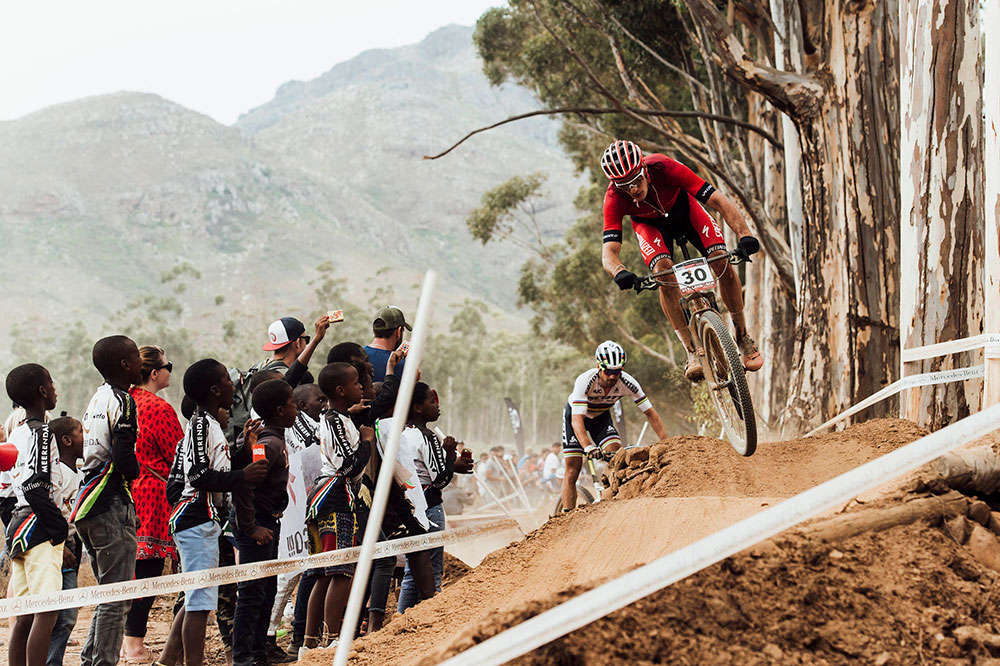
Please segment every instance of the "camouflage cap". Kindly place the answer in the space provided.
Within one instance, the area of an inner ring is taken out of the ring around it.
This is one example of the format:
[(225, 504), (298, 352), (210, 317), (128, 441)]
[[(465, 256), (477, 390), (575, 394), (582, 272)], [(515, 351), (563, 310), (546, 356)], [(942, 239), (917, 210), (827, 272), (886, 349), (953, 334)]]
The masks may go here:
[(373, 324), (373, 329), (380, 331), (390, 331), (402, 326), (408, 331), (412, 331), (412, 327), (405, 320), (404, 314), (398, 307), (392, 306), (387, 306), (380, 309), (376, 314)]

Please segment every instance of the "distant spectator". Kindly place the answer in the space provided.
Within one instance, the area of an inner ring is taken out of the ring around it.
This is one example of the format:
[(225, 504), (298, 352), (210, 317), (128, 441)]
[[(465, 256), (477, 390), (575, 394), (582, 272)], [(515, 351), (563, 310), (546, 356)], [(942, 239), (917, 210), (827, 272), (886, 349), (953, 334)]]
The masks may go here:
[[(139, 476), (139, 465), (135, 453), (138, 426), (136, 404), (128, 390), (142, 381), (141, 364), (138, 347), (129, 337), (119, 335), (103, 338), (95, 343), (92, 354), (93, 363), (105, 380), (92, 397), (83, 419), (85, 440), (81, 487), (74, 507), (73, 516), (77, 530), (89, 554), (99, 584), (128, 581), (134, 579), (137, 536), (135, 507), (127, 485)], [(81, 655), (82, 664), (114, 664), (120, 659), (125, 617), (130, 601), (99, 604), (94, 613)]]
[(315, 349), (325, 336), (330, 324), (328, 315), (324, 315), (315, 320), (315, 336), (305, 335), (305, 328), (301, 321), (293, 317), (284, 317), (271, 323), (268, 329), (268, 342), (262, 346), (262, 350), (274, 352), (272, 358), (256, 365), (244, 372), (235, 368), (229, 370), (230, 378), (234, 385), (233, 403), (230, 409), (231, 422), (224, 432), (230, 443), (235, 445), (236, 439), (249, 419), (252, 408), (251, 399), (255, 376), (262, 372), (278, 372), (293, 387), (314, 382), (307, 368)]
[[(319, 376), (319, 385), (329, 400), (329, 409), (319, 425), (319, 444), (323, 457), (322, 473), (310, 494), (307, 521), (310, 537), (310, 548), (313, 553), (333, 551), (357, 546), (359, 530), (355, 504), (362, 474), (370, 456), (374, 439), (374, 430), (368, 426), (356, 427), (348, 414), (349, 408), (362, 400), (362, 389), (357, 369), (346, 363), (327, 364)], [(339, 632), (355, 568), (353, 563), (328, 566), (317, 578), (311, 591), (303, 646), (300, 650), (300, 657), (309, 649), (320, 644), (324, 622), (330, 632)]]
[(561, 488), (565, 470), (560, 458), (561, 448), (561, 443), (554, 443), (545, 458), (542, 470), (541, 484), (545, 490), (556, 492)]
[(327, 363), (342, 362), (351, 363), (357, 367), (360, 365), (371, 376), (374, 382), (374, 369), (366, 351), (364, 347), (355, 342), (346, 341), (334, 345), (329, 351), (327, 357)]
[(350, 415), (356, 426), (365, 425), (373, 426), (377, 420), (391, 415), (398, 392), (401, 374), (407, 352), (407, 347), (400, 347), (389, 353), (384, 370), (383, 380), (379, 382), (372, 382), (373, 368), (364, 349), (358, 344), (351, 342), (343, 342), (334, 346), (328, 354), (328, 363), (340, 362), (351, 363), (358, 371), (363, 391), (363, 402), (351, 407)]
[[(77, 461), (82, 458), (84, 442), (82, 423), (75, 418), (64, 416), (51, 420), (50, 429), (55, 438), (59, 453), (59, 485), (55, 493), (61, 498), (60, 509), (64, 517), (68, 520), (80, 483), (80, 475), (77, 469)], [(47, 666), (62, 666), (67, 644), (77, 620), (78, 607), (59, 610), (56, 622), (53, 628), (46, 662)], [(70, 523), (69, 532), (63, 549), (62, 560), (62, 590), (75, 589), (78, 583), (78, 575), (82, 550), (82, 545), (74, 526)]]
[(279, 370), (283, 372), (286, 381), (293, 387), (303, 383), (313, 383), (314, 379), (307, 369), (313, 353), (325, 336), (330, 324), (328, 315), (321, 315), (314, 324), (315, 334), (311, 337), (305, 334), (305, 328), (301, 321), (293, 317), (284, 317), (271, 323), (268, 329), (268, 342), (261, 348), (266, 351), (273, 351), (273, 358), (261, 367), (262, 370)]
[[(316, 383), (297, 386), (293, 394), (299, 413), (294, 425), (285, 431), (285, 440), (289, 456), (299, 455), (299, 475), (289, 482), (289, 487), (294, 490), (296, 502), (305, 503), (308, 492), (321, 471), (322, 456), (317, 445), (319, 422), (328, 405), (328, 400)], [(323, 569), (310, 569), (300, 574), (296, 573), (278, 576), (276, 599), (271, 611), (271, 619), (268, 631), (268, 650), (273, 662), (280, 658), (277, 647), (276, 634), (287, 603), (295, 591), (296, 596), (292, 626), (292, 640), (287, 654), (296, 657), (304, 639), (308, 600), (317, 576)], [(292, 517), (287, 510), (282, 519), (282, 532), (286, 532), (285, 521), (289, 521), (290, 528)], [(302, 529), (301, 520), (294, 528)], [(361, 346), (357, 345), (359, 352), (364, 356)]]
[[(167, 519), (170, 513), (165, 493), (166, 480), (173, 462), (178, 442), (183, 438), (183, 432), (175, 411), (169, 403), (155, 394), (170, 386), (173, 366), (160, 346), (144, 346), (139, 349), (142, 379), (139, 385), (129, 390), (137, 407), (139, 432), (136, 442), (136, 457), (139, 463), (139, 477), (131, 484), (138, 522), (135, 579), (159, 577), (163, 572), (166, 558), (177, 560), (177, 553), (169, 533)], [(126, 616), (123, 652), (124, 659), (151, 661), (154, 657), (144, 644), (149, 613), (156, 597), (151, 596), (134, 600)]]
[[(26, 409), (26, 420), (12, 431), (10, 441), (17, 446), (18, 457), (11, 474), (17, 504), (6, 528), (5, 540), (9, 543), (12, 566), (9, 589), (14, 597), (55, 593), (62, 589), (61, 566), (64, 560), (64, 545), (68, 532), (68, 523), (60, 509), (62, 501), (59, 495), (61, 467), (57, 462), (58, 450), (55, 436), (43, 420), (46, 410), (55, 409), (57, 395), (50, 373), (41, 365), (31, 363), (17, 366), (9, 372), (5, 381), (6, 390), (11, 399)], [(36, 666), (45, 663), (52, 630), (58, 615), (57, 610), (21, 615), (16, 618), (9, 640), (9, 663), (13, 665), (26, 664)]]
[[(187, 426), (178, 456), (182, 464), (183, 492), (170, 517), (171, 532), (181, 559), (182, 572), (188, 572), (218, 567), (220, 563), (220, 547), (221, 523), (229, 513), (228, 494), (237, 488), (259, 483), (267, 473), (267, 461), (261, 460), (250, 464), (242, 470), (231, 470), (229, 446), (216, 416), (232, 404), (234, 388), (225, 366), (213, 359), (202, 359), (191, 365), (185, 372), (183, 382), (185, 394), (195, 402), (197, 408)], [(216, 610), (218, 599), (218, 587), (210, 587), (185, 591), (184, 608), (175, 618), (162, 653), (157, 661), (161, 664), (177, 664), (181, 655), (186, 666), (199, 666), (203, 663), (206, 624), (210, 612)]]
[[(263, 419), (263, 427), (247, 431), (242, 447), (234, 456), (234, 461), (250, 462), (259, 456), (254, 445), (259, 445), (264, 449), (262, 458), (267, 464), (267, 475), (257, 484), (244, 484), (233, 491), (236, 547), (239, 551), (241, 564), (277, 559), (280, 534), (279, 518), (287, 506), (289, 470), (284, 431), (295, 424), (298, 412), (292, 389), (286, 382), (277, 379), (261, 383), (252, 394), (253, 408)], [(252, 666), (256, 663), (267, 663), (283, 655), (268, 655), (266, 637), (270, 614), (277, 590), (277, 577), (273, 575), (239, 582), (233, 633), (239, 638), (233, 642), (233, 666)]]
[[(404, 314), (398, 307), (392, 306), (382, 307), (377, 313), (372, 325), (374, 338), (364, 349), (373, 367), (373, 381), (380, 382), (385, 378), (387, 364), (390, 354), (400, 346), (403, 340), (403, 330), (412, 330), (411, 326), (405, 320)], [(396, 366), (396, 375), (402, 376), (404, 362), (400, 361)]]
[[(418, 382), (414, 389), (405, 432), (406, 443), (401, 442), (400, 452), (413, 456), (415, 467), (427, 503), (426, 514), (430, 523), (429, 532), (443, 531), (445, 527), (445, 514), (442, 499), (442, 490), (451, 483), (454, 473), (466, 474), (472, 472), (472, 459), (458, 458), (457, 451), (459, 443), (449, 435), (442, 441), (428, 425), (440, 417), (440, 406), (437, 393), (423, 382)], [(422, 600), (409, 562), (400, 589), (398, 601), (398, 611), (402, 613)], [(434, 580), (434, 591), (440, 591), (443, 569), (443, 547), (438, 546), (429, 551)]]

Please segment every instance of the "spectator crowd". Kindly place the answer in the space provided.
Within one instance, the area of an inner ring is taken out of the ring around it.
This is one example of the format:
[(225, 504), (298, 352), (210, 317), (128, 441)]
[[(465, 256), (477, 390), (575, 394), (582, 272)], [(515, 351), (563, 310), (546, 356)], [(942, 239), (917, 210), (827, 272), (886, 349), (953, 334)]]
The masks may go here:
[[(401, 309), (387, 306), (376, 312), (368, 345), (346, 340), (333, 345), (314, 377), (308, 366), (335, 319), (334, 313), (317, 318), (310, 336), (300, 320), (286, 316), (270, 324), (264, 348), (271, 358), (249, 369), (231, 368), (210, 357), (196, 361), (183, 371), (182, 419), (159, 393), (177, 380), (169, 349), (136, 343), (122, 334), (103, 338), (93, 345), (92, 362), (103, 379), (80, 418), (57, 414), (59, 369), (28, 363), (9, 369), (4, 386), (14, 408), (0, 435), (0, 509), (10, 576), (7, 596), (39, 595), (76, 587), (80, 563), (86, 552), (99, 584), (151, 578), (169, 573), (168, 562), (185, 572), (344, 549), (361, 543), (406, 356), (405, 332), (410, 328)], [(144, 642), (154, 597), (97, 605), (80, 654), (82, 666), (107, 666), (118, 662), (173, 665), (203, 663), (206, 632), (211, 612), (234, 665), (292, 663), (312, 649), (336, 644), (354, 573), (354, 564), (342, 564), (288, 576), (269, 577), (183, 592), (173, 602), (173, 625), (161, 652), (153, 655)], [(545, 456), (528, 455), (514, 462), (501, 451), (489, 454), (493, 462), (466, 483), (454, 476), (473, 473), (472, 453), (460, 442), (433, 427), (442, 410), (436, 390), (418, 380), (405, 423), (385, 516), (377, 530), (380, 540), (444, 530), (449, 504), (459, 511), (475, 497), (478, 483), (496, 483), (512, 472), (527, 487), (544, 488), (556, 475)], [(72, 609), (16, 617), (9, 640), (9, 664), (36, 666), (61, 664), (78, 613)], [(441, 590), (443, 548), (405, 554), (396, 610), (401, 613)], [(363, 631), (381, 628), (398, 559), (376, 560), (367, 587)], [(291, 649), (279, 649), (274, 634), (287, 610), (292, 619)]]

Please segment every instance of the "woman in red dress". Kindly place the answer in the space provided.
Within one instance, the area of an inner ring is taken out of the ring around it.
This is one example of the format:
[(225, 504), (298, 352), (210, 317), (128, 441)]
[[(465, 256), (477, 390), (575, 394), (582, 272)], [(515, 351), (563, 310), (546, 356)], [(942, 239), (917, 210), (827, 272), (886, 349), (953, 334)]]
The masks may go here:
[[(178, 443), (184, 435), (176, 414), (170, 404), (155, 394), (170, 385), (172, 366), (161, 347), (143, 345), (140, 349), (143, 382), (129, 391), (136, 402), (139, 430), (135, 449), (141, 472), (131, 487), (138, 520), (136, 564), (135, 571), (136, 579), (156, 577), (162, 575), (166, 558), (177, 561), (177, 553), (168, 531), (168, 519), (170, 511), (165, 494), (165, 485)], [(122, 655), (127, 662), (148, 664), (153, 656), (144, 644), (149, 613), (155, 597), (134, 600), (126, 618)]]

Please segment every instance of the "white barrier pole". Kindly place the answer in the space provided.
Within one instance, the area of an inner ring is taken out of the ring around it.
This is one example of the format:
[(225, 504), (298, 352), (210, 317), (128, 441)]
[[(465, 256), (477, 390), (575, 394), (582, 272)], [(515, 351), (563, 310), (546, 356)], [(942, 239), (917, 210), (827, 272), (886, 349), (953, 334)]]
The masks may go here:
[(863, 492), (914, 469), (963, 444), (1000, 428), (1000, 404), (966, 418), (745, 519), (688, 546), (598, 587), (495, 636), (445, 662), (448, 666), (479, 666), (483, 664), (500, 664), (528, 652), (726, 558), (780, 533), (828, 509), (841, 506)]
[(526, 509), (530, 510), (530, 506), (527, 502), (526, 498), (521, 496), (518, 488), (518, 484), (515, 483), (507, 469), (505, 464), (507, 461), (503, 458), (501, 458), (499, 466), (507, 481), (512, 487), (512, 489), (524, 505)]
[(638, 438), (636, 442), (636, 446), (641, 445), (642, 440), (647, 430), (649, 424), (647, 420), (643, 425)]
[(518, 488), (526, 510), (529, 512), (533, 510), (531, 504), (516, 467), (513, 461), (507, 461), (510, 467)]
[(436, 272), (430, 269), (425, 275), (403, 374), (394, 409), (388, 442), (385, 447), (361, 550), (339, 636), (339, 641), (334, 660), (335, 666), (345, 666), (352, 646), (374, 553), (387, 503), (390, 485), (393, 481), (393, 468), (398, 456), (399, 444), (408, 413), (427, 334), (433, 293), (437, 278)]
[[(480, 476), (474, 472), (477, 479), (493, 500), (500, 508), (503, 513), (510, 519), (516, 521), (511, 513), (492, 489), (489, 485), (488, 479), (480, 478)], [(518, 528), (525, 537), (526, 535), (518, 522)], [(516, 495), (511, 495), (507, 498), (515, 496)]]

